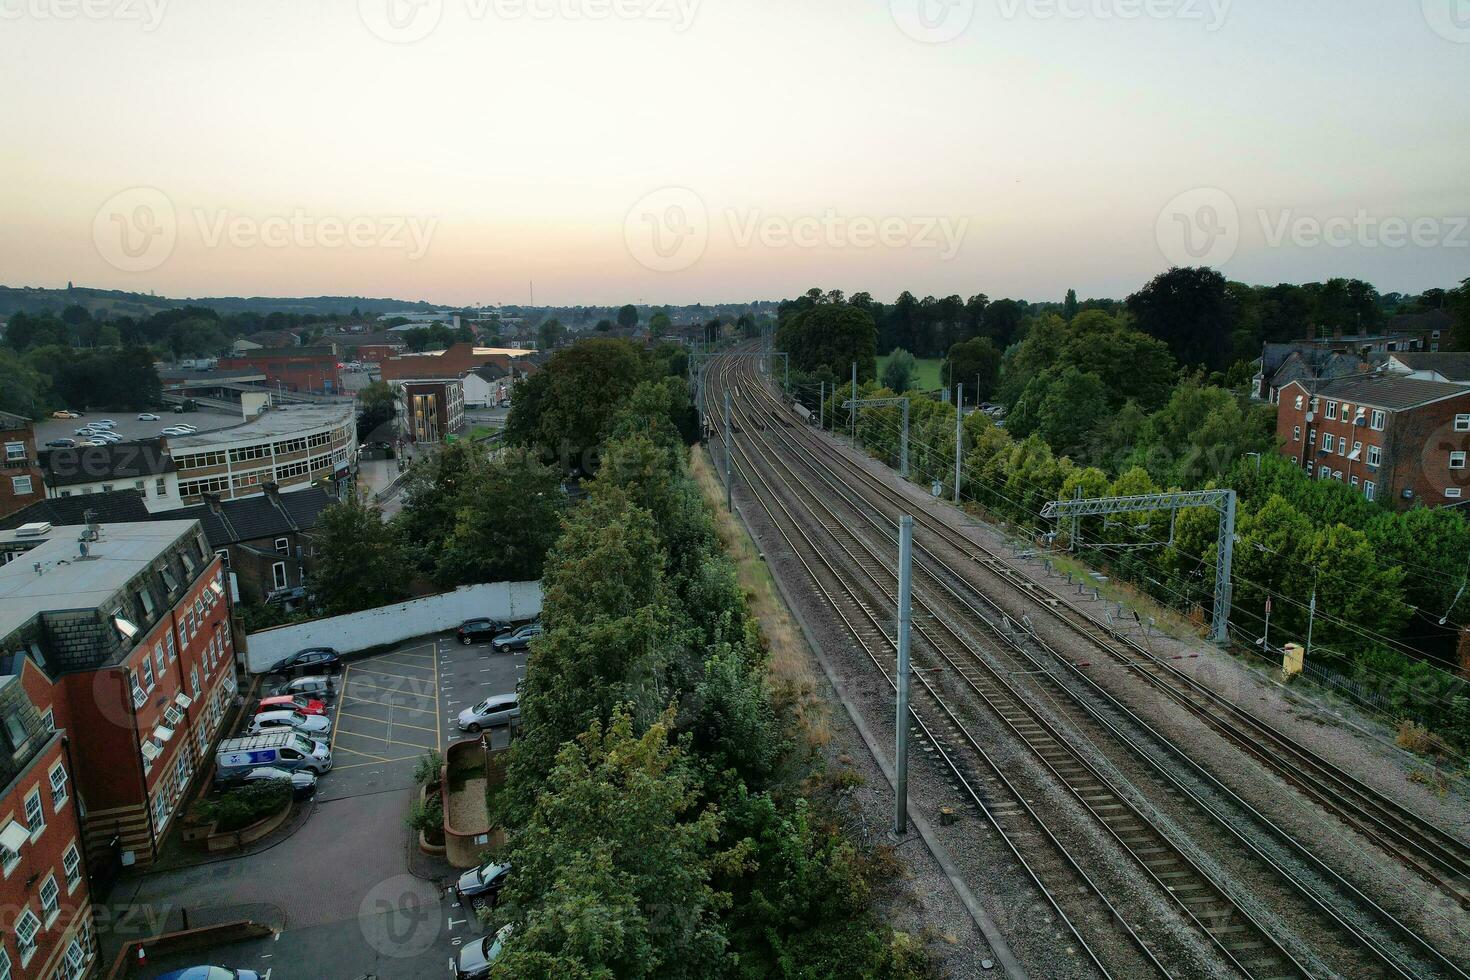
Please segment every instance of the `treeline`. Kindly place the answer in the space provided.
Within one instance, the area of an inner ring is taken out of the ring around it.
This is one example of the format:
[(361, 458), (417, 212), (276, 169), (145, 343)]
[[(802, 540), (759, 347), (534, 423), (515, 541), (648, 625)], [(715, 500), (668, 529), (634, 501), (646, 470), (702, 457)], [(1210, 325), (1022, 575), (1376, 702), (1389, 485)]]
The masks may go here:
[(982, 337), (1002, 352), (1025, 335), (1028, 322), (1052, 313), (1066, 322), (1089, 310), (1126, 318), (1131, 325), (1166, 344), (1179, 364), (1212, 372), (1226, 372), (1232, 365), (1257, 359), (1263, 342), (1282, 342), (1322, 335), (1371, 333), (1390, 327), (1395, 316), (1442, 311), (1454, 319), (1453, 336), (1443, 339), (1443, 349), (1470, 349), (1470, 279), (1453, 289), (1430, 289), (1415, 297), (1398, 293), (1380, 294), (1371, 284), (1355, 279), (1332, 279), (1322, 283), (1257, 286), (1228, 281), (1221, 273), (1207, 268), (1171, 268), (1123, 299), (1078, 299), (1072, 290), (1061, 303), (1035, 303), (1010, 299), (992, 300), (986, 295), (917, 298), (906, 290), (892, 303), (880, 302), (864, 291), (847, 298), (840, 290), (813, 289), (798, 299), (783, 301), (777, 311), (782, 322), (818, 305), (847, 305), (866, 314), (875, 323), (877, 352), (886, 353), (901, 348), (921, 358), (946, 358), (956, 344)]
[(0, 409), (34, 419), (41, 419), (51, 412), (62, 408), (80, 410), (90, 407), (131, 410), (155, 407), (160, 403), (162, 388), (151, 351), (140, 347), (107, 347), (81, 350), (63, 345), (35, 346), (22, 354), (0, 345)]
[[(513, 410), (516, 437), (535, 451), (562, 450), (557, 425), (570, 425), (572, 445), (601, 444), (586, 500), (568, 511), (545, 568), (544, 636), (534, 644), (521, 694), (523, 729), (512, 745), (507, 786), (495, 798), (496, 818), (511, 836), (505, 854), (515, 868), (493, 917), (515, 928), (493, 976), (523, 978), (916, 977), (928, 974), (920, 943), (881, 924), (869, 910), (870, 896), (886, 873), (847, 838), (833, 780), (824, 779), (814, 752), (800, 736), (790, 698), (779, 698), (767, 673), (767, 651), (686, 461), (688, 436), (678, 424), (688, 397), (677, 375), (650, 378), (652, 360), (628, 345), (604, 340), (580, 343), (554, 358)], [(595, 404), (584, 401), (597, 363), (608, 365)]]

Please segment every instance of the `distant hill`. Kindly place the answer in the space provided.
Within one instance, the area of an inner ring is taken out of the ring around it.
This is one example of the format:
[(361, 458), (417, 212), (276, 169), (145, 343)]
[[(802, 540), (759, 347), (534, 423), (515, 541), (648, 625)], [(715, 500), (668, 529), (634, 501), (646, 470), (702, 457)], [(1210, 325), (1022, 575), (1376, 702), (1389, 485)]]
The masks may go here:
[(350, 313), (355, 308), (363, 312), (433, 311), (444, 307), (424, 301), (413, 301), (385, 298), (323, 296), (317, 297), (222, 297), (170, 298), (141, 293), (83, 287), (60, 289), (0, 286), (0, 317), (23, 311), (29, 313), (58, 312), (72, 304), (84, 306), (94, 315), (104, 312), (111, 316), (144, 317), (168, 309), (188, 305), (212, 308), (222, 314), (250, 312), (264, 314), (275, 312), (306, 314)]

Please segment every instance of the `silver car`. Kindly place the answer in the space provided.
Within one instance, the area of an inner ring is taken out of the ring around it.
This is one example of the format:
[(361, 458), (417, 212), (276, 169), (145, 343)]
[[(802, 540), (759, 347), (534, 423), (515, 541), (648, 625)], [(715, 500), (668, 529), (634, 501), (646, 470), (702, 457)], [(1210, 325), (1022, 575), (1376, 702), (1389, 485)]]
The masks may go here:
[(324, 737), (330, 734), (332, 726), (329, 719), (321, 715), (308, 715), (299, 711), (282, 710), (257, 713), (251, 720), (250, 729), (251, 735), (283, 728), (291, 728), (309, 737)]
[(457, 718), (459, 729), (476, 734), (483, 729), (507, 725), (520, 717), (518, 694), (511, 693), (492, 696), (477, 704), (460, 712)]
[(465, 944), (461, 949), (456, 960), (452, 959), (450, 963), (451, 974), (457, 980), (479, 980), (488, 976), (492, 967), (503, 951), (504, 945), (512, 933), (512, 925), (505, 925), (492, 936), (487, 936)]

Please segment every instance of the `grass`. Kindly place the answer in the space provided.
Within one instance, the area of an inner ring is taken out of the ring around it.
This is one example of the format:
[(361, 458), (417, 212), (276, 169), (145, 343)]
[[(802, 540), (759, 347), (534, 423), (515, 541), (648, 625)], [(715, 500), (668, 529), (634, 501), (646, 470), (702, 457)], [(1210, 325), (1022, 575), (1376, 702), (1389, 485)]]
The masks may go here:
[(832, 740), (825, 705), (817, 695), (812, 663), (799, 627), (782, 600), (768, 567), (744, 527), (724, 506), (724, 490), (705, 453), (696, 448), (690, 455), (691, 471), (713, 513), (717, 531), (724, 549), (735, 563), (739, 582), (766, 644), (769, 659), (768, 668), (773, 698), (792, 710), (809, 744), (818, 750)]
[[(941, 372), (942, 359), (915, 359), (914, 386), (921, 391), (933, 391), (942, 388)], [(885, 355), (877, 358), (878, 377), (881, 381), (884, 370), (891, 355)]]

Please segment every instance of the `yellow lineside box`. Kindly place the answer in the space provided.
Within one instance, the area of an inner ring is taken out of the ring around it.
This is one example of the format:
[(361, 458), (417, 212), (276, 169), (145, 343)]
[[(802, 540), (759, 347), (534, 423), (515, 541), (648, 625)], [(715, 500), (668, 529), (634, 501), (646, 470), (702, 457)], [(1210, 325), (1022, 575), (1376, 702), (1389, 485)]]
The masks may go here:
[(1282, 672), (1284, 677), (1288, 679), (1302, 673), (1304, 665), (1305, 649), (1302, 645), (1292, 643), (1285, 646), (1284, 651)]

